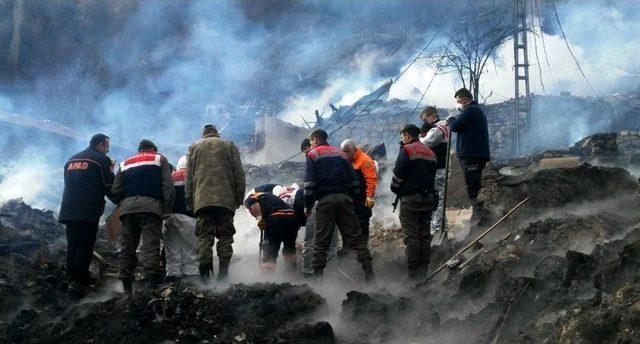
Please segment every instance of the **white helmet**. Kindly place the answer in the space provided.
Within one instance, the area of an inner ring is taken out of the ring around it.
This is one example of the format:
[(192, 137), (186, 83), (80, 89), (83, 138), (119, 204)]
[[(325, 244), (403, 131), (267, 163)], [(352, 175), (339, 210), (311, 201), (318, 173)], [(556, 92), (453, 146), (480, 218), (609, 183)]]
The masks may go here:
[(186, 169), (187, 165), (187, 159), (186, 155), (183, 155), (183, 156), (179, 158), (176, 169), (177, 168), (178, 170), (185, 169)]

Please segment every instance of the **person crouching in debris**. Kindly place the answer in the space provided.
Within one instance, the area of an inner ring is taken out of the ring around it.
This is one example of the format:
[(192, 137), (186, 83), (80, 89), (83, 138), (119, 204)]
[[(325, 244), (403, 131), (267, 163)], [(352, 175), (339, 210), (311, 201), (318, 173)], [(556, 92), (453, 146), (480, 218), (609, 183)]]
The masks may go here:
[(257, 220), (259, 229), (264, 231), (264, 236), (263, 247), (264, 253), (261, 259), (261, 268), (266, 271), (275, 271), (278, 252), (282, 243), (282, 253), (286, 263), (287, 269), (291, 272), (295, 272), (296, 268), (296, 248), (295, 243), (299, 227), (299, 221), (294, 211), (290, 206), (277, 196), (269, 192), (254, 192), (244, 201), (244, 205)]
[(104, 197), (106, 196), (113, 200), (111, 188), (114, 179), (113, 168), (113, 161), (106, 155), (109, 151), (109, 137), (103, 134), (96, 134), (91, 138), (89, 147), (73, 156), (64, 165), (64, 188), (58, 221), (66, 225), (67, 246), (66, 267), (70, 284), (69, 291), (81, 297), (86, 293), (86, 289), (92, 284), (89, 269), (91, 262), (98, 229), (99, 220), (104, 211), (105, 203)]
[(196, 215), (197, 254), (199, 262), (199, 271), (202, 279), (207, 280), (213, 273), (213, 255), (212, 248), (217, 238), (216, 248), (219, 262), (218, 280), (223, 280), (227, 278), (229, 265), (233, 252), (232, 245), (234, 235), (236, 231), (232, 221), (235, 211), (243, 204), (245, 188), (245, 177), (238, 149), (232, 142), (221, 139), (216, 128), (212, 125), (208, 124), (203, 127), (202, 138), (190, 146), (187, 162), (187, 174), (185, 186), (187, 209)]
[(428, 267), (430, 256), (431, 235), (430, 230), (431, 212), (435, 208), (437, 199), (434, 193), (434, 182), (436, 170), (436, 157), (434, 152), (419, 141), (420, 129), (416, 126), (411, 124), (405, 126), (401, 131), (401, 146), (394, 166), (391, 189), (400, 199), (400, 213), (399, 218), (404, 232), (409, 278), (413, 279), (418, 278), (426, 274)]
[(353, 140), (346, 140), (341, 143), (341, 149), (349, 158), (358, 177), (360, 189), (354, 200), (354, 205), (361, 232), (362, 239), (367, 247), (369, 240), (369, 233), (370, 219), (372, 215), (372, 209), (375, 204), (374, 196), (377, 185), (377, 171), (376, 166), (372, 158), (358, 148)]
[(467, 189), (468, 198), (472, 205), (475, 216), (478, 206), (477, 197), (481, 188), (482, 172), (488, 161), (490, 161), (490, 152), (487, 119), (483, 111), (473, 97), (470, 91), (465, 88), (461, 88), (454, 95), (459, 109), (461, 113), (455, 116), (450, 116), (446, 119), (451, 131), (457, 133), (456, 151), (461, 166), (463, 170)]
[(434, 151), (437, 161), (437, 167), (435, 179), (435, 189), (439, 195), (438, 206), (432, 214), (431, 229), (432, 233), (442, 230), (444, 211), (444, 200), (445, 173), (447, 154), (447, 149), (450, 135), (448, 126), (446, 120), (440, 120), (437, 108), (432, 106), (425, 107), (420, 116), (424, 123), (421, 128), (420, 137), (421, 142)]
[(176, 281), (185, 276), (196, 276), (199, 274), (197, 257), (196, 256), (196, 238), (195, 233), (196, 225), (196, 221), (193, 213), (187, 211), (184, 186), (186, 177), (187, 158), (186, 155), (178, 159), (177, 168), (172, 174), (172, 179), (174, 184), (175, 196), (175, 200), (172, 213), (164, 222), (163, 235), (166, 259), (166, 269), (167, 271), (165, 281), (170, 282)]
[(328, 134), (324, 130), (320, 129), (313, 132), (310, 137), (312, 149), (307, 153), (304, 190), (305, 214), (309, 214), (316, 202), (315, 234), (313, 267), (315, 278), (322, 278), (327, 259), (327, 254), (337, 224), (345, 245), (356, 252), (358, 261), (362, 264), (366, 281), (373, 282), (375, 278), (373, 272), (371, 254), (362, 238), (353, 203), (353, 194), (359, 192), (359, 182), (352, 165), (348, 162), (348, 157), (339, 149), (327, 143)]
[(132, 284), (137, 263), (136, 251), (141, 237), (143, 242), (141, 249), (144, 269), (148, 284), (148, 288), (154, 288), (163, 281), (164, 270), (161, 266), (160, 249), (160, 244), (162, 237), (162, 219), (167, 218), (172, 211), (175, 193), (171, 175), (172, 169), (167, 159), (163, 155), (158, 154), (156, 145), (148, 139), (142, 139), (138, 147), (138, 153), (122, 162), (114, 180), (112, 192), (121, 207), (120, 219), (123, 225), (121, 242), (120, 261), (120, 277), (126, 294), (132, 294)]

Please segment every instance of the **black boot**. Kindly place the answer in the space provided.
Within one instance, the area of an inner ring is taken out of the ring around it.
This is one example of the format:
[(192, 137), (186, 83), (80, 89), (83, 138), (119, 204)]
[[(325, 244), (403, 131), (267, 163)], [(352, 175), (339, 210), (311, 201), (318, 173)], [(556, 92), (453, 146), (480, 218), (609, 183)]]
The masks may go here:
[(68, 282), (71, 283), (77, 281), (77, 266), (67, 266), (67, 272), (66, 270)]
[(313, 279), (316, 281), (321, 282), (323, 281), (324, 273), (323, 269), (315, 269), (313, 275)]
[(229, 263), (231, 262), (227, 261), (219, 261), (219, 273), (217, 277), (218, 281), (223, 281), (227, 279), (228, 275)]
[(368, 283), (374, 283), (375, 281), (375, 276), (373, 270), (371, 261), (369, 261), (362, 264), (364, 272), (365, 272), (365, 281)]
[(158, 287), (162, 282), (163, 280), (163, 276), (158, 274), (149, 274), (147, 278), (147, 288), (150, 289), (154, 289)]
[(127, 296), (131, 296), (133, 292), (132, 285), (133, 280), (129, 278), (124, 278), (123, 277), (122, 282), (124, 293)]
[(213, 268), (212, 264), (199, 265), (200, 277), (202, 281), (207, 281), (210, 277), (212, 273), (213, 269)]

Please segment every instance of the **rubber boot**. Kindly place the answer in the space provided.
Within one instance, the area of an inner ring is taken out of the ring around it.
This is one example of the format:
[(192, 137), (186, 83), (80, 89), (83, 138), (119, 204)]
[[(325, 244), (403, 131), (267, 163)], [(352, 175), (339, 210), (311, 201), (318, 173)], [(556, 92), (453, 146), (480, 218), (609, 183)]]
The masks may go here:
[(227, 279), (228, 275), (228, 271), (230, 262), (228, 261), (219, 261), (219, 273), (217, 277), (217, 280), (220, 281), (224, 281)]
[(364, 272), (365, 272), (365, 280), (368, 284), (373, 283), (375, 283), (375, 277), (372, 266), (372, 264), (370, 261), (362, 264)]
[(133, 292), (132, 284), (133, 280), (131, 279), (123, 278), (122, 280), (123, 290), (125, 295), (127, 296), (131, 296)]
[(200, 276), (201, 280), (204, 282), (208, 281), (213, 271), (213, 267), (212, 264), (205, 264), (199, 266)]

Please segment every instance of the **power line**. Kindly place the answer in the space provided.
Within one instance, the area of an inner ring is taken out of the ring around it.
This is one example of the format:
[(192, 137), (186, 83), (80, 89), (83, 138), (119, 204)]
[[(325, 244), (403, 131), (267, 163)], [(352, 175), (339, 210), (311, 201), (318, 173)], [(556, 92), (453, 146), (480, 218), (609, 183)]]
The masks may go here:
[(551, 68), (547, 53), (546, 46), (544, 38), (544, 33), (542, 29), (541, 14), (538, 0), (533, 0), (535, 4), (539, 25), (540, 26), (541, 38), (543, 49), (545, 56), (546, 63), (549, 69)]
[(541, 86), (544, 94), (546, 95), (546, 92), (543, 80), (541, 67), (540, 65), (540, 61), (537, 44), (535, 25), (534, 4), (535, 0), (532, 0), (531, 5), (531, 16), (532, 20), (531, 21), (533, 25), (532, 26), (532, 33), (534, 44), (534, 50), (538, 68), (540, 83)]
[[(406, 72), (422, 55), (435, 39), (442, 30), (443, 29), (439, 29), (434, 35), (427, 43), (421, 51), (417, 55), (400, 73), (392, 82), (392, 85), (396, 83)], [(374, 99), (369, 102), (361, 109), (357, 112), (349, 119), (344, 122), (339, 126), (327, 134), (330, 136), (343, 128), (352, 121), (369, 108), (369, 106), (379, 99), (385, 92), (380, 92)], [(303, 152), (299, 152), (281, 161), (281, 162), (285, 162), (290, 160), (296, 157)]]
[(568, 50), (569, 51), (579, 70), (582, 76), (591, 90), (595, 92), (595, 90), (592, 86), (587, 77), (583, 71), (577, 59), (574, 54), (569, 45), (564, 31), (560, 22), (558, 13), (556, 8), (555, 1), (552, 0), (551, 3), (552, 3), (555, 14), (556, 19), (564, 40)]

